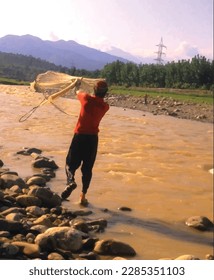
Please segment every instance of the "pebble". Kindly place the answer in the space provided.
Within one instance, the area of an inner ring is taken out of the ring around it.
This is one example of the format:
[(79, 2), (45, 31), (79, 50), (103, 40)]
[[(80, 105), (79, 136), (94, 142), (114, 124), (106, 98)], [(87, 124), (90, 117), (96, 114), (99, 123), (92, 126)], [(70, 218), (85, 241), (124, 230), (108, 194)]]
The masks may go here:
[[(0, 158), (0, 260), (4, 258), (26, 260), (36, 259), (43, 260), (71, 260), (75, 259), (94, 260), (98, 260), (106, 256), (110, 259), (115, 260), (123, 260), (130, 259), (137, 254), (136, 250), (128, 244), (119, 240), (111, 239), (100, 239), (100, 232), (105, 231), (108, 225), (107, 220), (102, 218), (94, 219), (92, 210), (85, 210), (71, 211), (62, 206), (61, 198), (48, 187), (46, 187), (46, 182), (55, 178), (55, 171), (58, 167), (56, 163), (51, 159), (46, 158), (42, 156), (42, 150), (35, 148), (24, 148), (16, 154), (33, 157), (33, 166), (38, 172), (26, 180), (20, 178), (17, 172), (1, 168), (5, 165)], [(200, 216), (195, 216), (186, 220), (186, 225), (201, 230), (209, 230), (213, 227), (213, 223), (206, 217)], [(200, 259), (192, 254), (179, 256), (175, 259), (195, 260)], [(117, 210), (130, 212), (133, 210), (126, 206), (121, 206)], [(213, 260), (214, 256), (208, 252), (204, 259)], [(109, 213), (109, 209), (105, 208), (100, 212)], [(6, 192), (10, 187), (10, 194)]]
[(128, 207), (124, 206), (120, 207), (119, 206), (118, 210), (123, 211), (130, 211), (128, 212), (132, 211), (132, 209)]

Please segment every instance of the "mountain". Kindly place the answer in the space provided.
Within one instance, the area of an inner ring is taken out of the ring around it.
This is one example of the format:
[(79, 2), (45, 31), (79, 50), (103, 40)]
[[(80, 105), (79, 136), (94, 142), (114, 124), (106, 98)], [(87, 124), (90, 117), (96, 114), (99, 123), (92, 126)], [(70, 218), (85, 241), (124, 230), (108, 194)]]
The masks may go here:
[(55, 64), (60, 65), (71, 68), (71, 67), (75, 67), (78, 69), (83, 69), (91, 71), (103, 68), (107, 63), (111, 63), (117, 60), (119, 60), (126, 63), (128, 60), (123, 58), (88, 47), (71, 40), (67, 41), (61, 40), (55, 42), (47, 40), (43, 40), (37, 37), (30, 35), (16, 36), (18, 35), (8, 35), (0, 38), (0, 51), (2, 52), (18, 54), (26, 55), (30, 55), (36, 58), (40, 58)]
[(136, 56), (124, 51), (120, 49), (115, 47), (111, 47), (111, 49), (106, 52), (112, 55), (118, 56), (133, 62), (137, 64), (149, 64), (156, 63), (155, 60), (155, 54), (154, 57), (150, 56), (146, 57)]
[(142, 58), (138, 57), (135, 56), (118, 48), (114, 47), (111, 47), (111, 49), (107, 51), (107, 53), (115, 56), (122, 57), (125, 59), (128, 59), (126, 60), (131, 61), (135, 63), (140, 64), (142, 62)]

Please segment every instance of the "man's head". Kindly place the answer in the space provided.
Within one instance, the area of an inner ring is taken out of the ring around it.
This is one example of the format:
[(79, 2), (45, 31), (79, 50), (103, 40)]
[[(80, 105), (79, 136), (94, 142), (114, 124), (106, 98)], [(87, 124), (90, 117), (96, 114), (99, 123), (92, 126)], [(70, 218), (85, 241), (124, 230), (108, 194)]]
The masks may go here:
[(106, 82), (101, 80), (97, 82), (94, 87), (94, 92), (95, 96), (97, 96), (103, 98), (104, 98), (106, 94), (108, 91), (108, 86)]

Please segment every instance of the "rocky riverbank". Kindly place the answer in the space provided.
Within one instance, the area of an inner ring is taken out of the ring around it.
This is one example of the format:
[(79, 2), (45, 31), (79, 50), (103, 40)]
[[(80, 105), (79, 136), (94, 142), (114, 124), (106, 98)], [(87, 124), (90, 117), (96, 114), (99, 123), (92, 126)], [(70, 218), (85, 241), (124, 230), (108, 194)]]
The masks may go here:
[[(96, 219), (90, 219), (92, 212), (86, 208), (76, 211), (72, 211), (65, 208), (59, 195), (52, 191), (50, 183), (48, 188), (47, 183), (55, 178), (55, 172), (58, 168), (57, 163), (51, 159), (43, 156), (41, 150), (36, 148), (25, 148), (17, 153), (18, 155), (32, 157), (32, 167), (35, 172), (31, 177), (21, 178), (17, 172), (4, 168), (4, 163), (0, 158), (0, 259), (13, 259), (26, 260), (30, 259), (53, 260), (89, 260), (112, 259), (116, 260), (125, 259), (130, 259), (137, 254), (137, 249), (133, 248), (128, 244), (116, 239), (102, 239), (102, 232), (107, 231), (108, 221), (102, 218)], [(209, 231), (213, 230), (214, 225), (208, 218), (201, 216), (197, 216), (186, 219), (186, 225), (200, 231)], [(177, 256), (176, 260), (193, 260), (200, 259), (196, 256), (188, 255)], [(208, 253), (203, 259), (213, 260), (214, 256)], [(132, 211), (127, 207), (122, 207), (119, 211)], [(103, 209), (105, 213), (109, 209)]]
[[(1, 101), (0, 185), (0, 259), (115, 259), (177, 259), (212, 259), (213, 251), (212, 230), (214, 222), (205, 217), (212, 217), (212, 182), (213, 167), (211, 153), (211, 139), (213, 134), (211, 124), (207, 123), (208, 118), (201, 118), (203, 123), (187, 121), (169, 117), (158, 118), (158, 114), (166, 113), (165, 109), (159, 110), (164, 104), (151, 104), (161, 101), (148, 99), (146, 105), (144, 99), (136, 99), (132, 97), (125, 97), (108, 96), (111, 107), (101, 131), (99, 159), (96, 166), (96, 172), (90, 194), (88, 208), (82, 208), (78, 203), (78, 192), (74, 192), (68, 201), (62, 201), (59, 195), (64, 188), (65, 179), (64, 168), (64, 160), (74, 124), (78, 115), (80, 103), (60, 98), (60, 105), (73, 115), (69, 117), (50, 105), (39, 108), (26, 122), (19, 123), (19, 118), (42, 101), (43, 95), (34, 93), (27, 86), (5, 86), (0, 86)], [(141, 136), (142, 127), (144, 137), (133, 143), (137, 153), (135, 155), (130, 144), (135, 138)], [(146, 108), (154, 108), (156, 116), (147, 113)], [(168, 138), (174, 143), (162, 148)], [(176, 185), (175, 180), (181, 181), (187, 186)], [(77, 247), (70, 247), (73, 239)], [(125, 110), (126, 108), (138, 109), (142, 111)], [(176, 105), (181, 111), (184, 105)], [(142, 200), (135, 200), (142, 195)], [(132, 168), (131, 163), (138, 165)], [(77, 183), (81, 181), (77, 175)], [(22, 149), (23, 146), (32, 148)], [(124, 192), (120, 197), (120, 190)], [(164, 202), (164, 208), (160, 202)]]
[(23, 178), (19, 177), (18, 173), (4, 168), (4, 163), (0, 159), (0, 245), (0, 259), (33, 259), (35, 258), (52, 260), (73, 259), (87, 259), (94, 260), (101, 259), (101, 256), (107, 256), (111, 259), (137, 255), (135, 250), (127, 244), (116, 240), (99, 240), (98, 234), (103, 232), (107, 226), (107, 221), (104, 219), (98, 219), (94, 220), (87, 217), (93, 213), (89, 210), (85, 209), (77, 211), (72, 211), (65, 208), (60, 196), (45, 185), (55, 177), (55, 170), (59, 168), (54, 161), (41, 155), (41, 150), (33, 148), (20, 150), (17, 153), (24, 156), (32, 156), (32, 167), (35, 171), (34, 175), (27, 178)]
[(110, 94), (107, 98), (108, 103), (112, 106), (127, 108), (136, 110), (140, 110), (144, 112), (149, 112), (155, 115), (165, 115), (172, 116), (177, 118), (195, 120), (203, 122), (213, 123), (213, 106), (204, 103), (202, 104), (183, 101), (181, 102), (176, 100), (172, 98), (160, 97), (152, 98), (151, 96), (147, 97), (148, 96), (142, 97), (136, 97), (129, 95), (118, 95)]

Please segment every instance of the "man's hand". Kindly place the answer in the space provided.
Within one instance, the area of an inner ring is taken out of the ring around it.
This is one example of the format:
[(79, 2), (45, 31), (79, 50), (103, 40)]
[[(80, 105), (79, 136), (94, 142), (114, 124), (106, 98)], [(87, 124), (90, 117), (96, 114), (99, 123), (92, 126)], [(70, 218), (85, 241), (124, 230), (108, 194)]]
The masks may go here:
[(76, 79), (75, 86), (75, 94), (78, 94), (80, 91), (81, 82), (83, 78), (83, 77)]
[(80, 87), (81, 83), (81, 82), (83, 78), (78, 78), (80, 79), (76, 79), (76, 85), (75, 85), (78, 89)]

